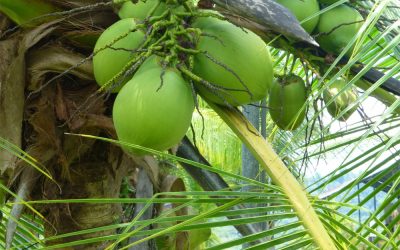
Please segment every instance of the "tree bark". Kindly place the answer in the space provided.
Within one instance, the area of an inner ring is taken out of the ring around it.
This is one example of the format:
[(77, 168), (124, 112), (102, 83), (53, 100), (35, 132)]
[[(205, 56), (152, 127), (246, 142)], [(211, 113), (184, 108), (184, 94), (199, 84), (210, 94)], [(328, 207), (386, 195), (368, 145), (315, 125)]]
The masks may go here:
[[(97, 149), (89, 159), (83, 160), (70, 166), (71, 175), (70, 180), (62, 182), (58, 188), (53, 182), (46, 180), (43, 185), (43, 189), (48, 198), (55, 199), (114, 198), (118, 198), (123, 177), (125, 177), (129, 168), (132, 167), (132, 162), (127, 156), (120, 154), (116, 148), (110, 150), (110, 146), (100, 142), (100, 145), (94, 145)], [(95, 203), (69, 204), (56, 204), (47, 206), (43, 212), (48, 223), (45, 224), (45, 237), (49, 237), (77, 231), (87, 229), (110, 225), (115, 223), (121, 221), (122, 211), (121, 204), (115, 203)], [(115, 234), (115, 230), (107, 230), (98, 232), (74, 236), (46, 242), (47, 246), (74, 241)], [(109, 242), (99, 242), (67, 248), (66, 249), (88, 250), (103, 249), (107, 246)], [(94, 153), (99, 154), (109, 154), (110, 152), (117, 153), (119, 157), (111, 157), (107, 160), (96, 160)]]

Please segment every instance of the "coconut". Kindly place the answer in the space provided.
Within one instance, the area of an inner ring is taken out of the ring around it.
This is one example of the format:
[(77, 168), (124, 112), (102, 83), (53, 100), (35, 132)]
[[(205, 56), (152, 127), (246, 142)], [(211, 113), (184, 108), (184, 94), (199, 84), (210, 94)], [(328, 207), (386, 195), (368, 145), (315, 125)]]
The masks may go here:
[[(338, 54), (350, 43), (353, 38), (358, 32), (362, 25), (363, 18), (359, 12), (355, 9), (346, 5), (342, 4), (322, 14), (319, 21), (317, 28), (317, 32), (319, 33), (317, 40), (321, 47), (328, 52)], [(347, 55), (350, 55), (354, 47), (354, 44), (347, 53)]]
[(193, 72), (221, 90), (211, 89), (199, 84), (196, 87), (201, 96), (210, 101), (220, 104), (226, 104), (226, 102), (233, 106), (238, 106), (261, 100), (266, 97), (273, 78), (273, 65), (269, 51), (265, 43), (261, 38), (251, 31), (240, 28), (226, 21), (223, 21), (216, 18), (209, 17), (203, 18), (194, 23), (192, 27), (201, 28), (205, 35), (200, 37), (197, 43), (197, 49), (202, 52), (195, 55)]
[[(277, 2), (285, 7), (291, 11), (296, 17), (299, 21), (301, 21), (311, 16), (320, 11), (319, 4), (317, 0), (276, 0)], [(318, 23), (319, 17), (320, 16), (317, 16), (305, 22), (300, 25), (309, 33), (311, 33), (314, 29)]]
[[(179, 143), (189, 128), (194, 108), (194, 101), (190, 85), (182, 77), (179, 71), (173, 68), (169, 68), (163, 69), (161, 66), (153, 65), (151, 61), (140, 73), (134, 75), (130, 81), (124, 86), (118, 94), (114, 103), (113, 110), (113, 120), (117, 135), (119, 140), (133, 144), (161, 151), (165, 150)], [(143, 151), (132, 149), (133, 148), (123, 147), (129, 152), (136, 154), (145, 154)]]
[(278, 77), (273, 83), (269, 95), (269, 112), (273, 121), (282, 129), (287, 130), (293, 130), (300, 126), (303, 121), (305, 117), (305, 109), (303, 109), (303, 105), (306, 103), (307, 97), (307, 92), (305, 84), (302, 78), (296, 75), (290, 74), (292, 75)]
[(359, 105), (356, 105), (347, 111), (339, 118), (338, 115), (357, 100), (357, 94), (355, 88), (352, 86), (346, 89), (347, 82), (343, 79), (337, 79), (324, 91), (323, 95), (323, 99), (326, 105), (329, 101), (333, 100), (333, 102), (328, 105), (327, 108), (328, 111), (331, 116), (337, 118), (341, 121), (346, 121), (357, 109)]
[[(166, 7), (165, 3), (159, 2), (159, 0), (146, 0), (145, 2), (141, 1), (134, 3), (130, 1), (124, 3), (121, 7), (118, 13), (118, 15), (121, 19), (130, 18), (134, 18), (142, 20), (149, 16), (151, 13), (154, 17), (155, 16), (162, 14), (166, 9)], [(153, 14), (151, 11), (154, 10)]]
[[(137, 49), (143, 41), (145, 36), (143, 32), (138, 30), (134, 31), (136, 26), (136, 21), (132, 18), (128, 18), (119, 21), (113, 24), (102, 33), (97, 41), (94, 49), (95, 55), (93, 58), (93, 65), (94, 75), (97, 83), (102, 86), (123, 70), (123, 69), (128, 63), (131, 60), (136, 56), (135, 49)], [(115, 83), (119, 86), (111, 91), (118, 92), (122, 85), (129, 81), (132, 76), (117, 78)]]

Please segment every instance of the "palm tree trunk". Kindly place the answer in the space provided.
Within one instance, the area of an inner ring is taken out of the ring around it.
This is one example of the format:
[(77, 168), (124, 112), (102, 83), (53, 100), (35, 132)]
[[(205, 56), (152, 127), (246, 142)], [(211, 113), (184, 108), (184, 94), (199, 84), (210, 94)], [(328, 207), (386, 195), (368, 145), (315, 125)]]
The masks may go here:
[[(126, 174), (126, 170), (129, 164), (128, 159), (122, 160), (122, 164), (117, 165), (117, 162), (96, 161), (93, 159), (92, 161), (88, 160), (70, 166), (71, 170), (71, 180), (64, 183), (60, 186), (61, 194), (54, 193), (56, 199), (75, 199), (98, 198), (115, 198), (119, 196), (119, 188), (123, 178)], [(110, 225), (120, 221), (122, 212), (121, 204), (113, 203), (96, 203), (92, 204), (88, 203), (76, 204), (56, 204), (46, 207), (47, 213), (44, 214), (50, 223), (45, 224), (45, 233), (47, 238), (53, 236), (93, 228)], [(115, 230), (106, 230), (98, 232), (69, 237), (47, 242), (48, 246), (62, 243), (66, 243), (77, 240), (81, 240), (115, 234)], [(66, 249), (104, 249), (108, 242), (101, 241), (98, 243), (94, 243), (68, 248)], [(46, 193), (50, 190), (59, 190), (54, 184), (48, 181), (45, 184)], [(100, 151), (107, 153), (108, 146), (102, 145)]]
[[(101, 9), (97, 7), (82, 14), (74, 14), (74, 18), (64, 22), (46, 23), (35, 28), (15, 30), (8, 35), (4, 32), (0, 46), (0, 137), (23, 149), (35, 159), (44, 172), (49, 173), (53, 179), (43, 176), (38, 177), (38, 172), (23, 161), (15, 162), (15, 156), (7, 150), (0, 150), (0, 160), (2, 173), (6, 172), (11, 177), (13, 189), (26, 200), (51, 200), (97, 198), (118, 198), (123, 177), (134, 164), (118, 147), (109, 144), (67, 135), (64, 132), (109, 136), (115, 136), (109, 114), (107, 100), (94, 94), (98, 87), (94, 81), (90, 59), (87, 63), (79, 64), (91, 52), (85, 47), (65, 38), (66, 31), (80, 32), (84, 35), (99, 32), (101, 27), (105, 28), (117, 18), (110, 7)], [(86, 229), (110, 225), (121, 221), (122, 209), (120, 204), (80, 203), (66, 203), (59, 204), (48, 204), (35, 207), (45, 216), (44, 226), (46, 238)], [(116, 230), (106, 230), (94, 233), (77, 235), (72, 237), (55, 239), (46, 241), (46, 245), (51, 245), (113, 234)], [(67, 9), (92, 4), (99, 1), (48, 1), (49, 4), (58, 4), (57, 8)], [(103, 249), (108, 242), (101, 242), (84, 245), (72, 246), (57, 249)], [(9, 248), (16, 228), (15, 220), (10, 220), (7, 230)], [(5, 31), (11, 27), (9, 20), (0, 13), (0, 30)], [(18, 219), (23, 211), (23, 205), (15, 204), (11, 213)], [(34, 171), (34, 175), (28, 175), (26, 170)], [(55, 75), (59, 75), (57, 79), (49, 81)], [(58, 43), (54, 43), (53, 37), (58, 39)]]

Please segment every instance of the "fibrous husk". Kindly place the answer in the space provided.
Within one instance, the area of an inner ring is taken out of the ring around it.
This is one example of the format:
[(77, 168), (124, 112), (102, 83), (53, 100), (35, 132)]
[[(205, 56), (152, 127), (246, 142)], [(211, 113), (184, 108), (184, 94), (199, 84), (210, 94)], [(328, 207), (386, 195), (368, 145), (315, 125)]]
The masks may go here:
[(10, 20), (3, 14), (0, 11), (0, 37), (3, 31), (4, 32), (8, 28), (10, 24)]
[[(6, 175), (7, 178), (13, 178), (7, 182), (15, 180), (18, 176), (20, 171), (16, 171), (17, 159), (19, 152), (14, 150), (21, 149), (23, 145), (22, 136), (23, 118), (25, 101), (25, 95), (24, 91), (26, 86), (25, 71), (25, 57), (28, 50), (52, 32), (54, 31), (56, 22), (51, 22), (25, 32), (18, 32), (6, 40), (0, 42), (0, 134), (0, 138), (7, 140), (6, 147), (0, 150), (0, 170), (2, 175)], [(29, 196), (36, 181), (37, 172), (31, 168), (23, 172), (17, 192), (20, 199), (27, 199)], [(6, 244), (6, 248), (10, 247), (17, 226), (15, 220), (9, 220), (7, 225)], [(12, 218), (18, 219), (23, 211), (23, 204), (15, 204), (11, 209)], [(15, 147), (13, 152), (10, 148), (11, 144)]]
[(93, 70), (91, 61), (81, 54), (68, 50), (60, 46), (51, 45), (39, 49), (33, 50), (29, 55), (27, 64), (29, 81), (28, 90), (33, 91), (38, 90), (44, 81), (47, 74), (52, 73), (62, 73), (67, 70), (69, 70), (68, 74), (73, 75), (81, 80), (93, 80)]
[[(0, 42), (0, 129), (0, 137), (12, 143), (18, 147), (22, 146), (21, 136), (25, 97), (24, 93), (25, 85), (25, 55), (26, 51), (53, 31), (55, 23), (51, 22), (40, 26), (30, 31), (19, 33), (8, 39)], [(8, 172), (9, 176), (15, 167), (15, 156), (7, 150), (0, 149), (0, 173)]]

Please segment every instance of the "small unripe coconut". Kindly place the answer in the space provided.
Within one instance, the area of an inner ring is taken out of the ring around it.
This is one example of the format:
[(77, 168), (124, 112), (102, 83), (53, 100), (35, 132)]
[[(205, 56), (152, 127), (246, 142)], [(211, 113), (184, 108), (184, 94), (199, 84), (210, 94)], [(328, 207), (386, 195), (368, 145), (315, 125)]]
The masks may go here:
[[(327, 51), (335, 54), (339, 54), (349, 43), (358, 32), (362, 25), (363, 18), (359, 12), (355, 9), (346, 5), (342, 4), (322, 14), (319, 21), (317, 28), (318, 36), (317, 41), (323, 49)], [(354, 47), (354, 44), (347, 53), (347, 55), (351, 54)]]
[[(313, 15), (319, 11), (320, 11), (320, 9), (319, 4), (317, 0), (276, 0), (277, 2), (285, 7), (291, 11), (296, 17), (299, 21), (301, 21)], [(300, 25), (309, 33), (311, 33), (314, 29), (318, 23), (319, 17), (320, 16), (317, 16), (305, 22)]]
[[(331, 116), (337, 118), (341, 121), (345, 121), (357, 110), (358, 106), (357, 104), (352, 108), (346, 112), (340, 117), (337, 116), (350, 105), (356, 101), (358, 96), (354, 87), (352, 87), (345, 89), (347, 84), (344, 79), (337, 79), (325, 90), (323, 94), (323, 98), (326, 105), (333, 98), (333, 102), (326, 107), (328, 111)], [(343, 90), (337, 97), (336, 95)]]
[(306, 114), (305, 109), (301, 109), (306, 102), (307, 98), (307, 92), (305, 84), (302, 78), (296, 75), (291, 75), (278, 77), (273, 83), (269, 95), (269, 112), (273, 121), (277, 124), (279, 128), (286, 130), (294, 130), (300, 126), (304, 119)]

